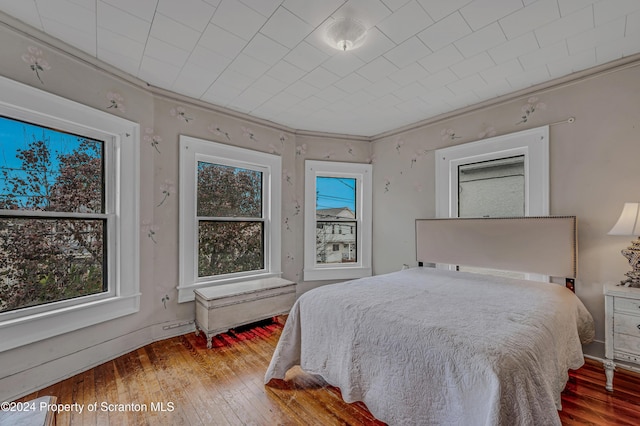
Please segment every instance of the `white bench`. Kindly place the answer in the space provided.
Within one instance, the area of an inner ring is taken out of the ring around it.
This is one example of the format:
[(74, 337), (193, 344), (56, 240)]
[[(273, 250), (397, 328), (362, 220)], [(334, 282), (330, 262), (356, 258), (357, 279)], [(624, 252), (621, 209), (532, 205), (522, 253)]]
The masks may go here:
[(206, 335), (208, 348), (212, 347), (211, 338), (232, 328), (263, 320), (278, 315), (288, 313), (296, 299), (296, 283), (282, 278), (266, 278), (261, 279), (209, 287), (194, 290), (196, 305), (196, 336), (201, 331)]

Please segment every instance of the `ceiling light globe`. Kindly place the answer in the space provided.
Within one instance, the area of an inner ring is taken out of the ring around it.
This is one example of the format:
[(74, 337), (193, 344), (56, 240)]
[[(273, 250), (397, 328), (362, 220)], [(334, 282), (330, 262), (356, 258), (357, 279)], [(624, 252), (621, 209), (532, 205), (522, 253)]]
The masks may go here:
[(362, 45), (366, 35), (366, 27), (360, 21), (350, 18), (338, 18), (328, 26), (326, 33), (327, 42), (330, 46), (343, 51), (352, 50)]

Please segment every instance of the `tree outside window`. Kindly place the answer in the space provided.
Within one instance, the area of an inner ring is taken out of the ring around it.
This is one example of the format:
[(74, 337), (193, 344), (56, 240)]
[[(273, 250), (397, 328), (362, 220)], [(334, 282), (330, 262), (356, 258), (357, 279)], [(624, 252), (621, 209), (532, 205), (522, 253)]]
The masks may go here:
[(281, 222), (280, 218), (282, 169), (280, 156), (181, 135), (180, 142), (180, 278), (178, 289), (179, 303), (194, 300), (194, 289), (223, 284), (231, 284), (257, 279), (281, 276)]
[(104, 171), (104, 142), (0, 116), (1, 155), (0, 160), (0, 313), (108, 291), (105, 263), (107, 218), (105, 214)]
[(198, 165), (197, 190), (198, 238), (198, 276), (202, 277), (259, 270), (264, 269), (264, 236), (262, 172), (243, 168), (205, 162), (200, 161)]

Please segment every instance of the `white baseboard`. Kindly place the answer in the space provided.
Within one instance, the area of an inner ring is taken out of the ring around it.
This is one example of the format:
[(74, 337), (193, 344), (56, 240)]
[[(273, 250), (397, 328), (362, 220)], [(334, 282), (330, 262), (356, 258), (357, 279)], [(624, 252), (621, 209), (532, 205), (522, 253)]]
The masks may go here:
[(0, 401), (11, 401), (39, 390), (130, 352), (153, 342), (192, 332), (195, 328), (193, 320), (186, 320), (179, 322), (154, 324), (108, 341), (100, 343), (65, 356), (45, 362), (39, 365), (0, 379)]

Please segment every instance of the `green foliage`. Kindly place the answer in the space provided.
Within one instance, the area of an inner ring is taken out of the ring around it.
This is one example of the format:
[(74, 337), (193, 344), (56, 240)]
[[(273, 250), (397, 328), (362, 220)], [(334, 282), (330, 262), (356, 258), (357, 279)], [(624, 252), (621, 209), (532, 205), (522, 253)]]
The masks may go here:
[[(104, 252), (104, 221), (99, 219), (69, 219), (33, 217), (4, 217), (0, 220), (0, 312), (18, 309), (106, 291), (103, 272)], [(103, 198), (102, 143), (79, 138), (77, 147), (72, 152), (55, 154), (50, 151), (51, 144), (44, 134), (42, 139), (33, 138), (26, 149), (17, 151), (16, 158), (21, 161), (21, 173), (13, 173), (3, 169), (1, 177), (6, 188), (11, 191), (0, 200), (0, 208), (11, 210), (60, 212), (103, 212)]]
[[(264, 269), (264, 232), (263, 221), (254, 219), (262, 218), (262, 172), (217, 164), (199, 162), (198, 167), (197, 208), (198, 216), (207, 218), (200, 221), (198, 234), (199, 238), (198, 276), (209, 276)], [(242, 218), (247, 220), (230, 220), (228, 218)]]

